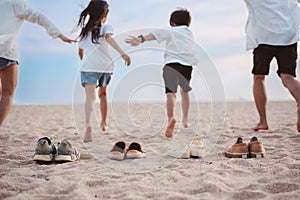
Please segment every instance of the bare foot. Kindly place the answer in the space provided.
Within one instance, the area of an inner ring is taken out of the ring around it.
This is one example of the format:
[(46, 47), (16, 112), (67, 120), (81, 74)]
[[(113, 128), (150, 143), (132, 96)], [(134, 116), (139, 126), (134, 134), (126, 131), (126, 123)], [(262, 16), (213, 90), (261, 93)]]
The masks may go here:
[(255, 131), (268, 130), (269, 128), (267, 123), (264, 123), (260, 122), (255, 126), (257, 127), (250, 128)]
[(108, 128), (108, 127), (106, 122), (102, 122), (100, 123), (101, 129), (102, 131), (106, 131)]
[(188, 120), (182, 120), (182, 125), (183, 123), (184, 128), (188, 128), (190, 126), (190, 122), (189, 124)]
[(169, 121), (168, 126), (166, 130), (165, 135), (167, 138), (171, 138), (173, 137), (174, 127), (175, 129), (176, 120), (173, 118), (172, 117)]
[(85, 134), (84, 140), (82, 141), (87, 142), (92, 142), (92, 129), (89, 125), (89, 127), (87, 127)]

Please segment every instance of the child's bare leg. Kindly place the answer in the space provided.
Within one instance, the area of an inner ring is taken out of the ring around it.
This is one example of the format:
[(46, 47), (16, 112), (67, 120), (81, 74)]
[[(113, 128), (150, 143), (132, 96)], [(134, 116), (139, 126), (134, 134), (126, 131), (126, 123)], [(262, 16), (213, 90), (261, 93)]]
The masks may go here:
[(166, 137), (171, 138), (173, 137), (174, 130), (176, 122), (175, 118), (174, 117), (175, 108), (176, 102), (176, 94), (174, 93), (168, 93), (166, 94), (167, 98), (166, 107), (167, 107), (168, 125), (165, 134)]
[(84, 138), (84, 142), (92, 142), (92, 127), (91, 123), (92, 115), (94, 111), (96, 95), (95, 94), (95, 90), (96, 86), (94, 85), (89, 84), (85, 84), (86, 101), (85, 102), (85, 110), (86, 126), (86, 130)]
[(100, 110), (102, 119), (100, 124), (102, 131), (106, 131), (108, 127), (107, 125), (107, 121), (108, 105), (108, 101), (106, 93), (106, 87), (108, 86), (104, 86), (104, 87), (99, 88), (100, 107)]
[(181, 105), (182, 109), (182, 113), (183, 117), (182, 116), (182, 121), (184, 128), (188, 128), (189, 124), (188, 123), (188, 115), (190, 106), (190, 102), (189, 93), (185, 92), (181, 89), (180, 92), (181, 92), (182, 100)]

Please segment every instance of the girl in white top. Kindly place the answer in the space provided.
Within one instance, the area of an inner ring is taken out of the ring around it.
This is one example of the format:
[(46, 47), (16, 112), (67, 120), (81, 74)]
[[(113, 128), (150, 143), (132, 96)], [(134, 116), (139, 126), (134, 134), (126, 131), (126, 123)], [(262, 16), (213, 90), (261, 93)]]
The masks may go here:
[(106, 92), (107, 85), (109, 84), (114, 69), (113, 62), (109, 54), (108, 48), (108, 44), (112, 46), (122, 57), (125, 61), (125, 65), (129, 66), (131, 62), (130, 57), (124, 53), (112, 37), (113, 31), (112, 26), (105, 24), (109, 10), (107, 2), (102, 0), (91, 0), (87, 8), (82, 11), (78, 24), (81, 28), (79, 48), (79, 56), (82, 61), (81, 70), (81, 80), (82, 84), (85, 89), (86, 97), (85, 107), (86, 129), (84, 138), (84, 142), (92, 142), (92, 131), (91, 120), (94, 109), (96, 97), (95, 90), (98, 85), (99, 87), (98, 95), (100, 100), (100, 110), (102, 119), (100, 125), (103, 132), (107, 129), (107, 122), (108, 102)]
[(0, 0), (0, 17), (1, 21), (0, 30), (0, 127), (10, 110), (12, 105), (14, 94), (16, 88), (18, 76), (18, 61), (19, 59), (16, 44), (17, 37), (20, 29), (22, 25), (25, 20), (39, 25), (44, 27), (49, 35), (54, 38), (60, 38), (62, 41), (70, 43), (74, 41), (64, 36), (56, 26), (42, 14), (30, 8), (26, 0)]

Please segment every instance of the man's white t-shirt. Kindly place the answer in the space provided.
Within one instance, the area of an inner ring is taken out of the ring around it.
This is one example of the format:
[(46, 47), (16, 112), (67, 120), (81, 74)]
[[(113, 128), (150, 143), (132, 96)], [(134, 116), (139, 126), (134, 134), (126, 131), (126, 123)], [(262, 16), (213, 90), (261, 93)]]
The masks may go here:
[(114, 69), (113, 61), (112, 60), (109, 53), (108, 44), (104, 37), (105, 37), (106, 34), (113, 34), (113, 30), (112, 26), (107, 24), (103, 24), (100, 29), (100, 33), (101, 37), (99, 39), (99, 44), (97, 43), (93, 43), (91, 37), (91, 33), (89, 33), (87, 37), (79, 42), (79, 48), (85, 49), (84, 50), (84, 58), (83, 58), (81, 67), (80, 71), (87, 72), (111, 73), (113, 73)]
[(47, 17), (40, 13), (30, 8), (26, 0), (0, 0), (0, 17), (1, 21), (0, 30), (0, 57), (12, 60), (18, 60), (18, 54), (16, 42), (19, 31), (24, 21), (28, 21), (32, 23), (36, 23), (45, 28), (47, 32), (51, 37), (56, 38), (62, 33)]
[(164, 56), (164, 64), (173, 63), (179, 63), (183, 65), (193, 66), (198, 64), (198, 60), (196, 55), (196, 47), (193, 36), (192, 32), (188, 29), (188, 27), (183, 25), (183, 26), (168, 27), (163, 29), (157, 29), (151, 32), (151, 33), (156, 39), (159, 43), (166, 41), (166, 48)]
[(245, 30), (246, 32), (246, 49), (248, 50), (256, 48), (259, 44), (278, 45), (288, 45), (296, 43), (299, 39), (299, 12), (298, 3), (300, 0), (244, 0), (247, 6), (249, 13), (248, 19)]

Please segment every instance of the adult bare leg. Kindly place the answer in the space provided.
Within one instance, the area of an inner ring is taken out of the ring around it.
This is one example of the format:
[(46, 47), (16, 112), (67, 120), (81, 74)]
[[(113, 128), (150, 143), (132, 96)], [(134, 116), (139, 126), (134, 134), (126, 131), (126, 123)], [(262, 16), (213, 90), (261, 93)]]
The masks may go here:
[(281, 79), (283, 84), (289, 91), (294, 98), (297, 104), (297, 131), (300, 132), (300, 84), (293, 76), (288, 74), (283, 74), (283, 72), (280, 76)]
[(173, 137), (174, 130), (176, 122), (174, 115), (175, 111), (176, 101), (176, 94), (174, 93), (167, 93), (166, 95), (167, 99), (166, 104), (168, 120), (168, 125), (165, 134), (166, 137), (171, 138)]
[(268, 130), (269, 127), (268, 126), (266, 114), (266, 109), (267, 99), (265, 87), (264, 83), (265, 79), (265, 76), (263, 75), (254, 75), (253, 93), (257, 110), (258, 111), (260, 120), (256, 126), (256, 127), (251, 128), (255, 131), (264, 130)]
[(91, 123), (92, 115), (94, 111), (95, 105), (96, 96), (95, 92), (96, 86), (94, 85), (89, 84), (85, 84), (85, 92), (86, 96), (85, 105), (85, 112), (86, 126), (86, 130), (84, 138), (84, 142), (92, 142), (92, 127)]
[(189, 124), (188, 123), (188, 115), (190, 106), (190, 102), (189, 93), (185, 92), (182, 89), (180, 90), (182, 99), (181, 103), (182, 113), (183, 116), (182, 119), (183, 126), (186, 128), (188, 128)]
[(2, 90), (1, 91), (0, 109), (0, 126), (2, 125), (10, 110), (12, 106), (14, 97), (15, 90), (17, 85), (18, 75), (18, 66), (17, 64), (13, 64), (8, 67), (3, 69), (4, 70), (0, 70), (0, 77)]
[(98, 94), (99, 92), (100, 105), (100, 109), (101, 117), (102, 117), (100, 125), (102, 130), (102, 131), (106, 131), (108, 127), (107, 125), (107, 121), (108, 105), (108, 101), (106, 91), (107, 86), (106, 86), (99, 88)]

